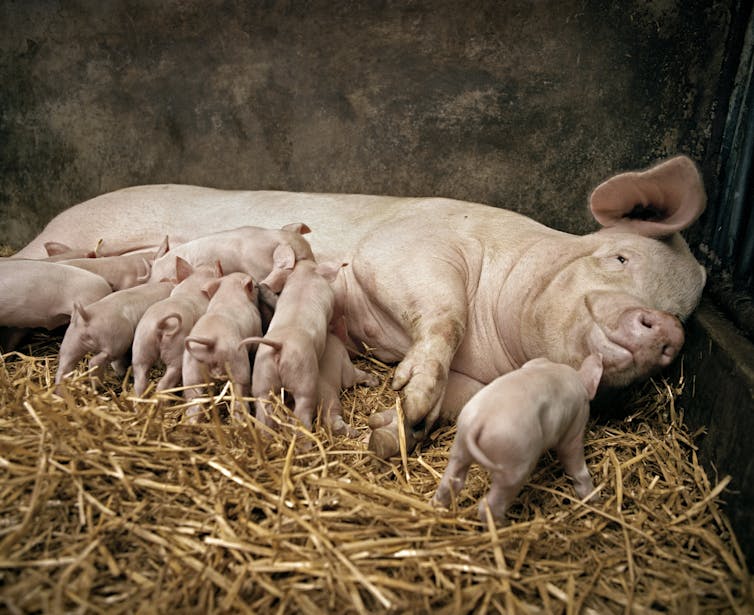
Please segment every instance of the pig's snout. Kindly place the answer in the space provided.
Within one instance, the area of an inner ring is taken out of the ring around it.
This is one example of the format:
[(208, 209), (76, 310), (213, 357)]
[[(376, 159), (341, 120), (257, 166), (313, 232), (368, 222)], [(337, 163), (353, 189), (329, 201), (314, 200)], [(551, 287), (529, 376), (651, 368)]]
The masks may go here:
[(664, 367), (670, 364), (680, 351), (685, 339), (683, 328), (678, 318), (666, 312), (651, 310), (644, 308), (635, 308), (626, 311), (622, 318), (622, 327), (630, 336), (633, 340), (635, 354), (643, 355), (648, 361), (654, 360), (658, 366)]

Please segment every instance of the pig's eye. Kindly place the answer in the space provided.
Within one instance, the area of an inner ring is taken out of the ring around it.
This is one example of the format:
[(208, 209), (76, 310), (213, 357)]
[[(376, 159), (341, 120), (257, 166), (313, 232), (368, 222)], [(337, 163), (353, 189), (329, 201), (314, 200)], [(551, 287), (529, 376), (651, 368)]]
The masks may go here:
[(618, 255), (615, 257), (618, 262), (622, 265), (628, 262), (628, 259), (622, 255)]

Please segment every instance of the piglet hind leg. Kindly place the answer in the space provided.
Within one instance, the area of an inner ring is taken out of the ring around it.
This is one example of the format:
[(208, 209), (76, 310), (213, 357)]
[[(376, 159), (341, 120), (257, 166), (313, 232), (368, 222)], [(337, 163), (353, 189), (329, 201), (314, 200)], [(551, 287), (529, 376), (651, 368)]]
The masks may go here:
[(505, 475), (493, 472), (491, 480), (491, 486), (487, 495), (480, 500), (478, 511), (480, 521), (483, 525), (487, 526), (487, 514), (486, 507), (489, 506), (492, 517), (496, 524), (502, 526), (507, 523), (506, 513), (520, 491), (526, 479), (513, 482), (506, 479)]
[(432, 504), (436, 506), (449, 507), (455, 497), (456, 498), (465, 484), (466, 478), (472, 461), (471, 457), (455, 443), (451, 448), (450, 458), (448, 464), (439, 484), (437, 490), (432, 498)]

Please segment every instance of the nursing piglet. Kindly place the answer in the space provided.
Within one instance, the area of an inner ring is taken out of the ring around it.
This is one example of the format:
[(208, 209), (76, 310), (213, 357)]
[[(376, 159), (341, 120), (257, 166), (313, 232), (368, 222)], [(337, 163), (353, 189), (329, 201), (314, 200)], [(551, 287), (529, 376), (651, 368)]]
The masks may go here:
[[(433, 499), (436, 505), (449, 506), (452, 496), (462, 490), (470, 464), (475, 461), (491, 472), (491, 487), (486, 499), (496, 523), (504, 523), (506, 511), (535, 467), (542, 453), (549, 448), (554, 448), (567, 473), (571, 476), (578, 496), (584, 499), (594, 488), (584, 459), (583, 440), (584, 431), (589, 415), (589, 402), (595, 395), (603, 370), (601, 354), (586, 357), (578, 371), (566, 365), (539, 358), (527, 362), (519, 369), (496, 379), (473, 396), (463, 408), (458, 418), (456, 436), (450, 452), (450, 460)], [(487, 522), (483, 499), (478, 506), (481, 522)]]
[(343, 420), (340, 399), (340, 392), (342, 388), (351, 388), (358, 384), (365, 384), (369, 386), (376, 386), (379, 381), (377, 377), (357, 368), (351, 361), (344, 345), (336, 335), (329, 333), (327, 337), (324, 351), (319, 360), (319, 400), (324, 422), (334, 434), (355, 437), (359, 434)]
[(58, 263), (37, 260), (15, 259), (0, 259), (0, 326), (53, 329), (69, 322), (75, 301), (85, 304), (92, 303), (112, 293), (111, 288), (105, 280), (97, 275), (81, 269)]
[[(58, 261), (64, 264), (81, 268), (101, 276), (109, 283), (113, 290), (123, 290), (147, 282), (150, 278), (152, 263), (155, 259), (162, 257), (169, 251), (168, 238), (166, 237), (156, 252), (136, 252), (125, 254), (92, 258), (80, 258)], [(176, 277), (173, 275), (164, 277), (167, 279)], [(158, 278), (153, 281), (159, 281), (163, 278)]]
[(273, 317), (264, 338), (257, 337), (244, 340), (245, 344), (260, 343), (255, 357), (252, 382), (252, 393), (255, 398), (256, 418), (266, 424), (271, 425), (264, 406), (273, 391), (278, 391), (283, 387), (291, 393), (295, 404), (294, 415), (310, 430), (318, 401), (319, 377), (319, 360), (325, 350), (328, 328), (333, 313), (334, 293), (330, 285), (343, 265), (330, 263), (318, 264), (310, 260), (293, 261), (293, 255), (289, 254), (287, 264), (282, 262), (280, 249), (276, 254), (276, 267), (261, 285), (268, 285), (273, 292), (280, 292)]
[(132, 361), (135, 393), (141, 396), (147, 387), (149, 370), (160, 358), (165, 366), (165, 371), (157, 386), (158, 391), (176, 386), (181, 382), (182, 365), (185, 339), (198, 319), (206, 312), (210, 297), (201, 289), (211, 280), (223, 276), (219, 261), (214, 268), (194, 268), (182, 259), (178, 257), (176, 269), (178, 283), (168, 297), (150, 306), (146, 311), (136, 327), (132, 349)]
[(221, 262), (225, 273), (242, 272), (252, 276), (256, 280), (261, 280), (273, 269), (273, 255), (276, 248), (281, 245), (287, 245), (293, 249), (297, 260), (314, 258), (309, 243), (301, 236), (311, 230), (303, 223), (285, 224), (281, 229), (269, 229), (253, 226), (244, 226), (203, 236), (175, 247), (167, 254), (155, 261), (152, 270), (152, 280), (175, 276), (176, 257), (181, 257), (195, 267), (207, 266), (211, 267), (217, 259)]
[(38, 260), (16, 259), (0, 259), (0, 352), (9, 352), (18, 346), (30, 329), (39, 327), (51, 330), (68, 323), (75, 300), (87, 303), (94, 302), (112, 292), (110, 286), (103, 278), (87, 271), (57, 263)]
[[(261, 319), (257, 305), (257, 290), (252, 277), (244, 273), (236, 272), (206, 283), (203, 288), (210, 298), (205, 314), (200, 317), (185, 340), (182, 367), (183, 386), (198, 385), (212, 380), (230, 377), (237, 397), (248, 397), (250, 388), (250, 364), (247, 349), (240, 343), (245, 337), (261, 335)], [(197, 386), (184, 390), (184, 397), (190, 401), (201, 395)], [(193, 422), (200, 411), (198, 405), (191, 405), (185, 414)], [(246, 402), (240, 402), (240, 406), (247, 407)]]
[(116, 369), (125, 369), (124, 360), (132, 344), (136, 327), (142, 316), (149, 306), (169, 295), (175, 284), (166, 282), (144, 284), (128, 289), (117, 291), (87, 306), (77, 301), (71, 317), (71, 322), (62, 340), (59, 355), (59, 364), (54, 383), (59, 384), (65, 375), (72, 371), (80, 359), (90, 352), (94, 354), (89, 364), (97, 376), (106, 362), (113, 362)]

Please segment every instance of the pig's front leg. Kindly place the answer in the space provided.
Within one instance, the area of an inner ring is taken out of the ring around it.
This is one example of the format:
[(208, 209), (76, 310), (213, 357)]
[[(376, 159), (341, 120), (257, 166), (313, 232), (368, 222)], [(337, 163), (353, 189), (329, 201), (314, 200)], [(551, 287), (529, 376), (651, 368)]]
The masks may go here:
[[(451, 269), (447, 270), (434, 263), (428, 263), (424, 275), (433, 280), (442, 280), (442, 284), (437, 289), (430, 285), (415, 285), (409, 289), (410, 281), (406, 280), (403, 297), (397, 300), (392, 307), (393, 314), (400, 315), (411, 336), (413, 343), (396, 370), (392, 385), (394, 390), (402, 389), (402, 406), (405, 417), (405, 432), (409, 449), (424, 438), (438, 419), (446, 388), (451, 363), (465, 333), (468, 308), (465, 287), (462, 279)], [(387, 458), (398, 453), (399, 447), (397, 412), (394, 409), (371, 416), (369, 423), (373, 431), (370, 438), (369, 447), (378, 457)], [(406, 305), (412, 306), (410, 311), (405, 310)]]

